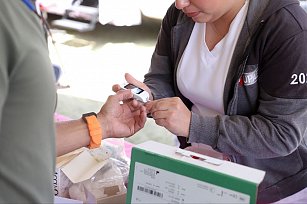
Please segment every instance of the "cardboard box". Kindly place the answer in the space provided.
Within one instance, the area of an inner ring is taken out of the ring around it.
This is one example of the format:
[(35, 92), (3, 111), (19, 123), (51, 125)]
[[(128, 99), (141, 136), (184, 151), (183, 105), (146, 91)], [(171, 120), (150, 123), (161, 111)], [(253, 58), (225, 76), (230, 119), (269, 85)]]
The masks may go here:
[(126, 203), (206, 203), (256, 203), (258, 185), (264, 179), (265, 172), (260, 170), (255, 169), (227, 161), (217, 159), (195, 153), (152, 141), (149, 141), (133, 147), (130, 168), (127, 197)]
[(94, 198), (94, 200), (90, 200), (87, 202), (93, 204), (91, 203), (104, 204), (125, 204), (126, 198), (126, 193), (122, 193), (122, 194), (110, 196), (108, 197), (102, 198), (96, 201)]

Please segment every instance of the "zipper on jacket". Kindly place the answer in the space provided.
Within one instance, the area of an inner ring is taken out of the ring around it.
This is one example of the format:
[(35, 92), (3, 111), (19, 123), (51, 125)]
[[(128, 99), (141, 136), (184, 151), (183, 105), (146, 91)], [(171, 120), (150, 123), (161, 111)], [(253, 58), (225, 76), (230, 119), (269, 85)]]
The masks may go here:
[(253, 46), (265, 22), (264, 20), (261, 20), (259, 25), (257, 29), (251, 38), (251, 39), (247, 47), (244, 52), (243, 56), (243, 60), (241, 64), (239, 65), (239, 69), (235, 78), (236, 82), (234, 85), (234, 90), (233, 97), (228, 106), (227, 111), (227, 115), (231, 115), (235, 113), (236, 111), (235, 106), (237, 99), (238, 96), (236, 91), (239, 83), (240, 83), (240, 79), (244, 73), (245, 68), (251, 52)]
[(246, 65), (247, 62), (250, 54), (251, 52), (252, 47), (254, 44), (263, 26), (265, 21), (263, 20), (261, 20), (260, 24), (256, 31), (252, 37), (250, 42), (248, 46), (243, 55), (244, 57), (245, 55), (243, 62), (242, 61), (242, 66), (240, 66), (241, 68), (238, 73), (238, 75), (239, 78), (236, 79), (240, 79), (240, 78), (244, 72)]

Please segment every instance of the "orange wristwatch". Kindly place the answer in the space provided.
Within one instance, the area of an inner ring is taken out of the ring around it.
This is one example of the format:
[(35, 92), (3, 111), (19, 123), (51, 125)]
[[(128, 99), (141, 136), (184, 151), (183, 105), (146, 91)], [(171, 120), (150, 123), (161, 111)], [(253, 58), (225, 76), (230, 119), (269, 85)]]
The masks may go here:
[(102, 138), (102, 130), (99, 122), (97, 119), (97, 114), (93, 112), (89, 112), (91, 113), (86, 113), (82, 115), (82, 119), (86, 122), (88, 127), (90, 138), (90, 143), (88, 146), (89, 149), (100, 147)]

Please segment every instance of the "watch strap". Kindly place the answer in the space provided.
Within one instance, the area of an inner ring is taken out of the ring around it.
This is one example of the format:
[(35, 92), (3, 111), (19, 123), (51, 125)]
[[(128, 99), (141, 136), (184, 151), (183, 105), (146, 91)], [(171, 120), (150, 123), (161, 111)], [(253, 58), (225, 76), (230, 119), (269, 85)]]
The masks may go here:
[(100, 124), (97, 118), (97, 114), (93, 112), (89, 112), (91, 113), (86, 113), (82, 115), (82, 119), (86, 122), (88, 128), (90, 139), (90, 143), (88, 146), (88, 148), (92, 149), (93, 148), (97, 148), (101, 146), (102, 134), (102, 129)]

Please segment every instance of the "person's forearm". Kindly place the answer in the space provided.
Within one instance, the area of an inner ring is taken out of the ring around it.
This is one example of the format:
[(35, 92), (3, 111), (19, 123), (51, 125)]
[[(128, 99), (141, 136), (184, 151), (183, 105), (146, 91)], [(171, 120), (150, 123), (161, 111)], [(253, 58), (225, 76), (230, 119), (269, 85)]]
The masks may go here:
[[(80, 117), (80, 119), (61, 122), (57, 122), (56, 125), (56, 156), (60, 156), (67, 153), (82, 147), (86, 147), (90, 144), (90, 139), (88, 127), (86, 123)], [(102, 136), (103, 138), (107, 138), (108, 127), (106, 119), (100, 114), (99, 115), (98, 113), (97, 118), (101, 126), (102, 132)]]
[(82, 119), (77, 119), (79, 120), (73, 120), (61, 122), (56, 123), (56, 156), (60, 156), (69, 152), (85, 146), (89, 145), (90, 140), (89, 133), (87, 125)]

